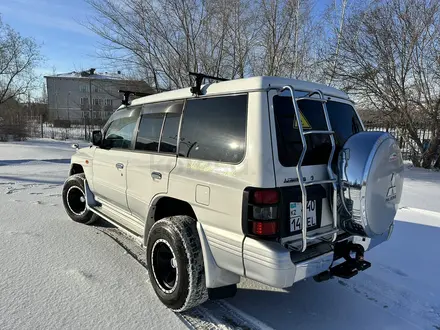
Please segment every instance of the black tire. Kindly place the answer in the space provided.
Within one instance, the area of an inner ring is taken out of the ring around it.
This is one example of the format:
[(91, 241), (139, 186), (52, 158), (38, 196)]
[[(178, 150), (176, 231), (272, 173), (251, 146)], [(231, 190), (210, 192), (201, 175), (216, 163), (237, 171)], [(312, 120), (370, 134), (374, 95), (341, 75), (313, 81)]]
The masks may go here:
[(160, 220), (153, 225), (150, 231), (147, 242), (147, 260), (148, 270), (151, 282), (156, 294), (163, 304), (175, 312), (183, 312), (203, 303), (208, 299), (208, 295), (206, 286), (202, 250), (196, 227), (196, 221), (188, 216), (174, 216)]
[(87, 224), (91, 224), (100, 218), (98, 216), (86, 208), (84, 183), (85, 175), (82, 173), (80, 174), (71, 175), (65, 182), (63, 187), (62, 196), (64, 207), (67, 213), (72, 220), (79, 223)]

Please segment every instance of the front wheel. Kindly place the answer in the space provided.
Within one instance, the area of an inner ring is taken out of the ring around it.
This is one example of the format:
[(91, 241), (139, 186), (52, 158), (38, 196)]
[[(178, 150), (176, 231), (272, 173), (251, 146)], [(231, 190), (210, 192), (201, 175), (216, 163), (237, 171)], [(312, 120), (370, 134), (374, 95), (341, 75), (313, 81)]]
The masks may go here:
[(82, 172), (81, 174), (76, 174), (69, 177), (64, 184), (62, 194), (63, 203), (66, 211), (69, 216), (73, 221), (86, 224), (91, 224), (100, 218), (86, 207), (86, 203), (84, 182), (85, 176)]
[(147, 242), (147, 262), (151, 283), (158, 297), (164, 305), (176, 312), (181, 312), (192, 308), (202, 303), (208, 299), (206, 286), (202, 251), (196, 227), (195, 220), (187, 216), (175, 216), (160, 220), (154, 224), (150, 231)]

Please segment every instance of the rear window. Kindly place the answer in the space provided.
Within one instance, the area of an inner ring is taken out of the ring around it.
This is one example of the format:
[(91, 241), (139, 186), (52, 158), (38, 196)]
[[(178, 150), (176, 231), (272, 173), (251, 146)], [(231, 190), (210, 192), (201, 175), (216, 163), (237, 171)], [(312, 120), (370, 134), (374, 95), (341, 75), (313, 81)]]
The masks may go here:
[[(279, 162), (286, 167), (296, 166), (298, 162), (302, 149), (302, 145), (299, 132), (297, 126), (291, 96), (276, 96), (273, 99), (276, 129)], [(327, 101), (327, 108), (332, 128), (335, 132), (336, 152), (335, 157), (347, 139), (355, 133), (362, 131), (362, 126), (352, 106), (351, 105), (333, 101)], [(320, 134), (305, 135), (308, 149), (302, 165), (308, 165), (327, 164), (331, 149), (331, 145), (329, 136)], [(298, 103), (299, 108), (304, 117), (303, 124), (306, 122), (305, 131), (309, 129), (318, 130), (325, 130), (327, 129), (321, 103), (314, 101), (305, 100)]]

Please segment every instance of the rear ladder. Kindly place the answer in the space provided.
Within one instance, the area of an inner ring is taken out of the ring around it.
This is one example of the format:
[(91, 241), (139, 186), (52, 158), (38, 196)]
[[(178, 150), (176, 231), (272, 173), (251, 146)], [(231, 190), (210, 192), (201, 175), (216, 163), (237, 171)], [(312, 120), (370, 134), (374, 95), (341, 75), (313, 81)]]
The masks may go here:
[[(326, 103), (327, 101), (320, 90), (316, 90), (303, 97), (295, 97), (295, 91), (292, 86), (288, 85), (282, 88), (280, 93), (286, 90), (290, 91), (296, 119), (300, 135), (302, 146), (302, 151), (296, 167), (297, 176), (301, 191), (301, 201), (303, 208), (301, 223), (301, 238), (285, 242), (284, 245), (290, 249), (303, 252), (307, 249), (307, 245), (309, 241), (320, 239), (325, 241), (332, 242), (336, 240), (338, 231), (337, 222), (338, 217), (337, 210), (337, 195), (336, 176), (332, 169), (332, 163), (336, 147), (334, 135), (329, 118)], [(302, 172), (302, 165), (307, 149), (307, 145), (305, 135), (322, 134), (329, 135), (331, 142), (331, 152), (328, 160), (327, 167), (328, 179), (309, 182), (305, 182)], [(333, 188), (332, 201), (332, 224), (321, 228), (317, 229), (318, 233), (310, 234), (307, 231), (307, 216), (306, 207), (308, 200), (306, 187), (314, 185), (323, 185), (325, 184), (331, 184)], [(327, 130), (311, 130), (304, 132), (299, 109), (297, 101), (308, 100), (322, 103), (322, 108), (326, 122)], [(316, 94), (320, 97), (310, 97)]]

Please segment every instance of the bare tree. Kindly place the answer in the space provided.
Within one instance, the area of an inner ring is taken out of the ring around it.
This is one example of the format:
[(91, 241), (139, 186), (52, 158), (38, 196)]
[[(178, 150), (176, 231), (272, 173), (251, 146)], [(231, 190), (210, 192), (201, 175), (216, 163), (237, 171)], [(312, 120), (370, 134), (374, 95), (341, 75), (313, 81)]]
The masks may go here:
[(258, 43), (255, 47), (253, 61), (253, 74), (258, 75), (279, 75), (298, 78), (304, 77), (307, 73), (308, 67), (312, 65), (310, 56), (311, 46), (314, 39), (311, 12), (313, 7), (310, 1), (304, 0), (262, 0), (254, 4), (258, 6), (260, 26), (258, 30)]
[(248, 69), (249, 58), (255, 27), (255, 13), (252, 9), (253, 2), (249, 0), (225, 0), (215, 1), (193, 0), (166, 0), (162, 1), (132, 0), (87, 0), (94, 10), (94, 14), (85, 25), (104, 39), (102, 58), (112, 61), (120, 61), (142, 73), (144, 79), (158, 89), (162, 86), (169, 88), (186, 86), (190, 83), (188, 71), (203, 71), (208, 74), (231, 78), (244, 75)]
[(256, 33), (256, 13), (252, 9), (253, 2), (250, 0), (223, 0), (208, 2), (207, 9), (209, 21), (204, 24), (204, 32), (200, 39), (199, 47), (201, 48), (200, 59), (202, 66), (202, 71), (227, 78), (244, 77), (249, 70), (249, 63), (250, 53), (253, 47)]
[[(188, 82), (187, 72), (197, 70), (197, 49), (195, 42), (201, 33), (201, 24), (204, 20), (204, 6), (197, 6), (194, 1), (186, 1), (168, 0), (160, 4), (154, 1), (133, 0), (135, 1), (123, 0), (119, 2), (112, 0), (88, 0), (97, 13), (89, 22), (88, 27), (107, 41), (104, 48), (107, 53), (107, 58), (125, 62), (135, 67), (142, 68), (148, 78), (152, 79), (154, 86), (158, 87), (162, 84), (178, 87), (182, 86)], [(186, 71), (185, 75), (181, 74)]]
[(344, 34), (345, 21), (346, 13), (348, 2), (348, 0), (341, 0), (340, 7), (338, 9), (338, 1), (336, 0), (334, 2), (334, 11), (337, 20), (336, 27), (334, 33), (336, 41), (334, 47), (334, 54), (332, 54), (330, 61), (332, 62), (330, 68), (328, 78), (328, 84), (331, 85), (333, 81), (336, 71), (337, 66), (337, 62), (339, 57), (340, 46), (342, 37)]
[(187, 71), (202, 71), (208, 74), (228, 78), (243, 77), (247, 75), (282, 75), (290, 77), (305, 78), (309, 76), (315, 60), (311, 54), (313, 43), (317, 40), (313, 33), (316, 27), (312, 19), (312, 0), (217, 0), (166, 0), (162, 1), (132, 0), (87, 0), (94, 12), (85, 25), (104, 39), (103, 50), (100, 55), (106, 60), (123, 62), (125, 65), (136, 68), (154, 87), (165, 86), (171, 88), (187, 86), (190, 82)]
[(33, 39), (23, 37), (9, 26), (3, 23), (0, 17), (0, 104), (4, 103), (12, 99), (17, 99), (21, 96), (26, 95), (33, 88), (36, 81), (35, 69), (42, 59), (39, 51), (39, 47)]
[[(345, 32), (340, 39), (339, 61), (335, 76), (340, 84), (366, 102), (369, 107), (381, 112), (383, 117), (389, 122), (407, 132), (407, 140), (413, 147), (412, 160), (415, 166), (421, 165), (426, 168), (431, 166), (440, 144), (440, 100), (439, 59), (438, 55), (440, 35), (440, 2), (419, 0), (392, 0), (385, 2), (375, 1), (370, 8), (350, 16), (347, 21)], [(418, 128), (421, 123), (428, 124), (432, 134), (428, 148), (426, 149), (418, 134)]]

